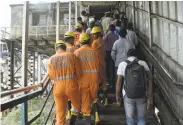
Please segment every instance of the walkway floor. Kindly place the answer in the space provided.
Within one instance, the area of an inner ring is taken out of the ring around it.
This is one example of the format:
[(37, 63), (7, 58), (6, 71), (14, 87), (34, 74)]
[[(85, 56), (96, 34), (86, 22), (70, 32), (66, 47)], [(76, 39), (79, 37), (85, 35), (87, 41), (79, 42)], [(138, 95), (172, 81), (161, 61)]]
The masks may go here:
[[(124, 108), (123, 106), (121, 107), (116, 106), (113, 104), (109, 104), (109, 106), (105, 108), (100, 108), (99, 110), (99, 114), (101, 121), (101, 125), (126, 125), (126, 121)], [(147, 118), (147, 125), (158, 125), (158, 122), (155, 116), (153, 115), (149, 116), (151, 115), (148, 115)], [(77, 121), (77, 124), (75, 125), (87, 125), (82, 121)], [(148, 114), (153, 114), (151, 113), (146, 113)], [(112, 103), (111, 100), (110, 102)]]

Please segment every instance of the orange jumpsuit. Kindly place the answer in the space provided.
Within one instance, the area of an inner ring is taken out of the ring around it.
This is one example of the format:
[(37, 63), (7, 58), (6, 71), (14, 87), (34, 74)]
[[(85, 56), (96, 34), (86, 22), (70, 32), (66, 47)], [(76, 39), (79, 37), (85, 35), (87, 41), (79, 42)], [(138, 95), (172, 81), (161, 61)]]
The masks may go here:
[(68, 43), (66, 43), (67, 48), (66, 51), (69, 52), (73, 53), (76, 52), (74, 51), (78, 49), (78, 48)]
[(76, 31), (72, 33), (74, 33), (74, 45), (77, 46), (79, 45), (79, 38), (81, 33)]
[(79, 112), (81, 103), (80, 100), (80, 95), (78, 86), (77, 81), (81, 74), (80, 73), (79, 65), (77, 60), (73, 54), (69, 52), (62, 51), (58, 51), (56, 54), (51, 57), (50, 56), (48, 67), (48, 72), (50, 79), (54, 80), (54, 82), (53, 93), (56, 106), (56, 124), (59, 125), (64, 125), (66, 113), (66, 110), (68, 98), (70, 98), (72, 102), (73, 108), (70, 110), (74, 112)]
[(97, 51), (99, 52), (100, 62), (100, 68), (99, 73), (100, 71), (100, 77), (101, 81), (103, 84), (102, 85), (102, 89), (106, 90), (107, 88), (106, 72), (105, 55), (105, 49), (104, 42), (103, 38), (99, 37), (99, 38), (93, 41), (92, 44), (92, 48)]
[(87, 114), (90, 115), (91, 109), (91, 105), (95, 99), (97, 99), (99, 84), (99, 56), (97, 52), (88, 45), (84, 45), (75, 51), (76, 58), (80, 61), (81, 68), (82, 74), (82, 75), (79, 81), (78, 81), (81, 94), (81, 111), (83, 114)]

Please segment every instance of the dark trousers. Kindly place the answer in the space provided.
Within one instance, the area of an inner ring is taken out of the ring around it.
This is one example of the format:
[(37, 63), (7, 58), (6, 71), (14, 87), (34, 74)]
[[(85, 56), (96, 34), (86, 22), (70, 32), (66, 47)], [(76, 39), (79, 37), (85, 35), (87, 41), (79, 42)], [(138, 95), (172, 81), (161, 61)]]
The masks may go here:
[(105, 57), (106, 65), (106, 73), (108, 81), (111, 85), (115, 85), (115, 64), (112, 58), (111, 57), (111, 51), (106, 51), (106, 59)]

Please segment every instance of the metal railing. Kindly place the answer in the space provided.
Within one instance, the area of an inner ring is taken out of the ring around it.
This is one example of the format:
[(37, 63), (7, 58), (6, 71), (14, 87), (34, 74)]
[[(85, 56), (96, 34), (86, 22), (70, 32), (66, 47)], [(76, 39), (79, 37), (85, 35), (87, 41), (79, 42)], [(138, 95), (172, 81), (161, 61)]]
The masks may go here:
[[(56, 25), (52, 25), (48, 26), (29, 26), (29, 37), (39, 38), (40, 37), (44, 37), (56, 35)], [(20, 26), (15, 26), (13, 27), (1, 27), (0, 29), (2, 33), (1, 37), (3, 38), (7, 38), (3, 36), (9, 36), (11, 38), (17, 38), (22, 36), (22, 27)], [(67, 25), (60, 25), (60, 34), (64, 34), (65, 32), (69, 30), (69, 26)], [(71, 25), (71, 30), (74, 30), (74, 25)]]
[[(11, 96), (12, 95), (17, 94), (24, 93), (21, 95), (16, 97), (10, 99), (0, 102), (1, 108), (1, 112), (7, 109), (12, 108), (20, 104), (24, 103), (24, 102), (32, 99), (44, 93), (48, 86), (51, 82), (48, 75), (46, 75), (41, 82), (34, 85), (25, 87), (23, 88), (16, 89), (9, 91), (1, 92), (1, 97)], [(38, 114), (35, 116), (30, 120), (26, 123), (24, 124), (29, 125), (32, 123), (38, 118), (40, 117), (42, 113), (45, 108), (49, 98), (52, 92), (53, 86), (54, 85), (52, 85), (50, 90), (42, 107)], [(45, 121), (44, 122), (45, 125), (47, 124), (48, 120), (53, 109), (55, 104), (55, 102), (53, 102), (48, 115)], [(26, 115), (28, 114), (24, 114), (22, 115)], [(25, 93), (26, 91), (26, 94), (24, 94)]]

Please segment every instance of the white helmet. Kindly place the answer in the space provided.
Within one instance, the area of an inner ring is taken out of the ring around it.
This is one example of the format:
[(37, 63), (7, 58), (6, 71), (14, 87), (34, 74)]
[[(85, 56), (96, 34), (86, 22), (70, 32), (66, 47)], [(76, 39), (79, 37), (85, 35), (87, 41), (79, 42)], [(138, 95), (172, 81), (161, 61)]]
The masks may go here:
[(89, 23), (91, 23), (95, 21), (95, 19), (93, 17), (89, 19)]

